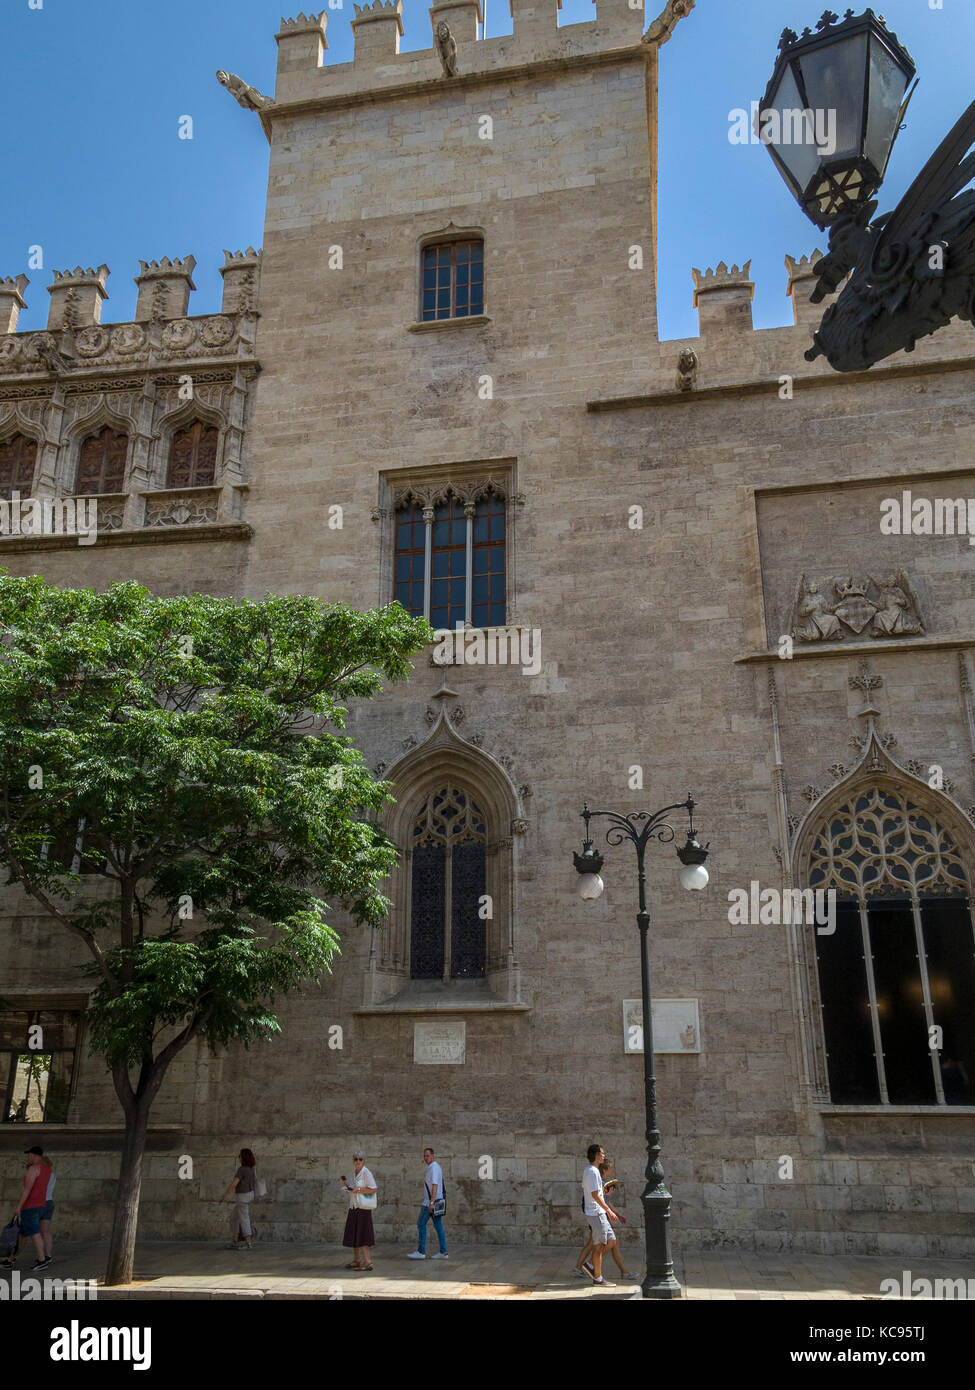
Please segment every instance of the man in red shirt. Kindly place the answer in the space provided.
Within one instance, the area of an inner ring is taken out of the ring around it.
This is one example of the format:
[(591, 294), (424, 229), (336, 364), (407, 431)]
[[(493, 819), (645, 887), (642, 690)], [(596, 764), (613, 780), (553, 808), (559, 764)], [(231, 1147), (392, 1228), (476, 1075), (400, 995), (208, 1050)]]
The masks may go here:
[(34, 1146), (27, 1150), (27, 1165), (21, 1197), (14, 1214), (15, 1219), (19, 1213), (21, 1235), (33, 1238), (38, 1257), (32, 1269), (36, 1271), (47, 1267), (51, 1262), (51, 1257), (46, 1254), (44, 1238), (40, 1230), (40, 1222), (44, 1218), (47, 1205), (48, 1184), (52, 1174), (52, 1168), (45, 1160), (41, 1146)]

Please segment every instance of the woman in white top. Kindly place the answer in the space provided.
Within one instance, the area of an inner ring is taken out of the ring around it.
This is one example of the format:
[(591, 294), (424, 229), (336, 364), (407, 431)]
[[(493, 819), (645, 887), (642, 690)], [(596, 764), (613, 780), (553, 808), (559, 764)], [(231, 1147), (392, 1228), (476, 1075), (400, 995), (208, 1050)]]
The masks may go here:
[(354, 1259), (345, 1267), (354, 1270), (369, 1271), (373, 1270), (370, 1251), (375, 1242), (371, 1210), (363, 1210), (359, 1205), (359, 1195), (376, 1194), (376, 1184), (370, 1171), (365, 1167), (363, 1154), (358, 1151), (353, 1155), (355, 1175), (350, 1185), (343, 1174), (340, 1180), (349, 1195), (349, 1210), (343, 1238), (343, 1246), (354, 1250)]

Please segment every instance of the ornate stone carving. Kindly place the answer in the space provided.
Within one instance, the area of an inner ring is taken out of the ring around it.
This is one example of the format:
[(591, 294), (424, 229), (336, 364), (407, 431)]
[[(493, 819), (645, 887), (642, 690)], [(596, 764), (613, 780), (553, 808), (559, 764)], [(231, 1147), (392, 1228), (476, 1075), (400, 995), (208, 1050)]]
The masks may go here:
[(480, 748), (483, 744), (483, 735), (480, 733), (474, 733), (469, 736), (468, 741), (474, 746)]
[(76, 350), (82, 357), (90, 359), (106, 352), (110, 344), (110, 333), (106, 327), (99, 325), (89, 325), (78, 332), (75, 336), (74, 344)]
[(842, 892), (855, 892), (859, 897), (928, 892), (957, 893), (967, 891), (966, 870), (951, 835), (926, 809), (918, 806), (900, 792), (873, 787), (856, 795), (848, 804), (832, 812), (816, 837), (810, 855), (810, 887), (833, 887)]
[(519, 788), (519, 796), (525, 801), (531, 799), (534, 790), (530, 784), (522, 784)]
[(796, 814), (792, 814), (788, 816), (787, 824), (789, 832), (790, 840), (794, 837), (795, 833), (802, 821), (803, 816)]
[(377, 778), (383, 778), (388, 766), (386, 763), (381, 761), (374, 766), (374, 773)]
[(925, 629), (917, 597), (905, 572), (901, 570), (881, 580), (857, 581), (851, 576), (821, 582), (807, 581), (805, 573), (799, 577), (788, 627), (794, 639), (802, 642), (841, 641), (849, 634), (885, 639), (924, 634)]
[(225, 345), (234, 335), (234, 325), (231, 319), (222, 315), (206, 319), (200, 324), (199, 333), (202, 342), (208, 347), (215, 347)]
[(512, 819), (511, 826), (512, 835), (522, 835), (526, 834), (529, 828), (529, 823), (527, 819), (521, 818)]
[(506, 771), (510, 771), (514, 765), (514, 759), (512, 756), (505, 754), (500, 754), (497, 759), (500, 764)]
[[(849, 745), (862, 753), (870, 741), (870, 734), (855, 734), (850, 736)], [(887, 750), (897, 745), (896, 736), (891, 732), (875, 735), (882, 747)]]
[(461, 706), (454, 706), (448, 710), (447, 716), (451, 723), (458, 725), (464, 722), (466, 715), (464, 708)]
[[(930, 781), (931, 772), (935, 764), (916, 759), (909, 759), (905, 765), (908, 771), (918, 778), (932, 785)], [(955, 787), (953, 779), (942, 774), (939, 786), (935, 786), (935, 790), (944, 790), (949, 796), (953, 794)]]
[(417, 746), (417, 740), (415, 736), (411, 734), (401, 741), (401, 746), (404, 751), (408, 751)]
[(162, 345), (166, 350), (183, 352), (189, 348), (196, 338), (196, 325), (189, 319), (177, 319), (168, 322), (162, 332)]
[(219, 488), (203, 491), (193, 490), (190, 495), (170, 493), (147, 497), (143, 526), (149, 528), (205, 524), (216, 522), (219, 496)]
[(678, 391), (691, 391), (696, 384), (699, 365), (699, 360), (697, 355), (692, 349), (686, 348), (681, 350), (678, 357), (676, 384)]
[(99, 497), (97, 501), (96, 523), (98, 531), (117, 531), (122, 529), (123, 525), (125, 506), (125, 498), (119, 498), (107, 499)]
[(490, 495), (504, 499), (508, 495), (504, 480), (489, 476), (473, 480), (454, 480), (441, 478), (435, 481), (413, 483), (394, 493), (393, 506), (395, 511), (414, 503), (430, 513), (431, 522), (434, 508), (447, 502), (452, 495), (463, 505), (477, 502)]
[(243, 81), (238, 75), (222, 70), (217, 70), (216, 76), (221, 85), (225, 87), (243, 109), (260, 111), (274, 104), (274, 100)]
[(457, 74), (457, 47), (448, 25), (443, 21), (439, 21), (436, 26), (435, 37), (436, 48), (442, 67), (443, 76), (451, 77)]
[(0, 339), (0, 367), (10, 367), (21, 357), (21, 350), (20, 343), (14, 335), (7, 335)]
[(818, 800), (821, 794), (820, 789), (812, 784), (807, 784), (803, 789), (802, 796), (811, 804)]
[(848, 683), (850, 689), (859, 689), (868, 697), (873, 690), (883, 688), (884, 682), (883, 677), (870, 672), (867, 662), (864, 660), (860, 662), (859, 674), (849, 677)]
[(837, 762), (829, 765), (828, 772), (835, 782), (840, 779), (846, 774), (846, 767), (841, 763)]
[(680, 19), (688, 15), (695, 6), (696, 0), (668, 0), (665, 8), (658, 18), (651, 23), (642, 39), (642, 43), (662, 45), (669, 40)]
[(111, 343), (113, 350), (121, 355), (130, 355), (140, 351), (146, 344), (146, 334), (144, 328), (136, 323), (126, 323), (113, 328), (111, 335)]

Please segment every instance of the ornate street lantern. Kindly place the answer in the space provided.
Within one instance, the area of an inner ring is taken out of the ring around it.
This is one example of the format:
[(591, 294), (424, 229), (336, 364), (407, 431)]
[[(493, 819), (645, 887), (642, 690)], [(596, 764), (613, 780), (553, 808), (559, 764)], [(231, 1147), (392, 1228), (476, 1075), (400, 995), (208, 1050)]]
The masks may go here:
[(853, 211), (867, 203), (883, 181), (896, 136), (914, 88), (908, 89), (917, 69), (908, 52), (870, 8), (857, 18), (850, 8), (841, 24), (834, 12), (827, 10), (813, 31), (807, 27), (800, 36), (788, 28), (782, 33), (779, 58), (761, 106), (761, 134), (782, 176), (807, 215), (819, 228), (827, 228), (843, 211)]
[(899, 351), (912, 352), (918, 339), (937, 332), (956, 318), (975, 324), (975, 192), (969, 186), (975, 176), (975, 101), (940, 144), (894, 210), (878, 218), (874, 194), (881, 185), (911, 92), (904, 96), (916, 70), (912, 59), (879, 17), (869, 9), (857, 19), (849, 9), (842, 24), (828, 9), (813, 30), (783, 32), (779, 57), (760, 112), (759, 134), (802, 209), (819, 228), (829, 228), (829, 253), (816, 263), (817, 286), (810, 298), (813, 304), (841, 291), (825, 313), (805, 358), (811, 362), (822, 355), (839, 372), (861, 371)]

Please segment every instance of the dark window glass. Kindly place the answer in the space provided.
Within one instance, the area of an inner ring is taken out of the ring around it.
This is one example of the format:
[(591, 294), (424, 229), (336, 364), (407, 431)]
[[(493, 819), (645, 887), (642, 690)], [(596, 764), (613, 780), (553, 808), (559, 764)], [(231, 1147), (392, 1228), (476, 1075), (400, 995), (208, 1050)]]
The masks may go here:
[(463, 504), (452, 495), (448, 502), (436, 507), (433, 520), (431, 603), (430, 622), (436, 629), (453, 629), (459, 621), (462, 625), (466, 619), (466, 538), (467, 524)]
[(868, 906), (868, 923), (888, 1095), (890, 1102), (896, 1104), (929, 1104), (936, 1102), (936, 1095), (918, 959), (913, 912), (909, 903), (871, 900)]
[(414, 616), (422, 616), (424, 609), (425, 526), (421, 507), (414, 504), (397, 512), (395, 566), (395, 599)]
[(171, 443), (167, 481), (167, 487), (174, 488), (205, 486), (214, 483), (215, 474), (218, 433), (216, 428), (197, 421), (191, 427), (175, 432)]
[(505, 567), (505, 500), (492, 495), (477, 504), (474, 517), (472, 622), (475, 627), (504, 626), (506, 616)]
[(452, 919), (451, 976), (455, 978), (481, 978), (484, 972), (485, 952), (485, 922), (479, 915), (480, 901), (485, 893), (485, 846), (483, 842), (469, 841), (454, 846), (452, 850), (452, 894), (451, 911)]
[(443, 977), (445, 949), (444, 923), (445, 907), (445, 848), (442, 844), (414, 847), (412, 858), (411, 927), (411, 979), (439, 979)]
[(127, 434), (116, 432), (106, 425), (101, 431), (86, 438), (81, 446), (75, 494), (86, 495), (119, 493), (123, 490), (128, 443)]
[(975, 949), (970, 904), (961, 899), (922, 899), (921, 914), (934, 1021), (944, 1031), (939, 1059), (945, 1103), (949, 1105), (975, 1105)]
[(415, 979), (442, 979), (447, 972), (446, 946), (449, 930), (451, 978), (482, 978), (486, 964), (486, 926), (479, 913), (486, 882), (486, 825), (476, 804), (460, 789), (449, 786), (427, 799), (413, 824), (412, 838), (411, 921), (411, 977)]
[(18, 491), (21, 497), (29, 497), (32, 492), (37, 450), (36, 442), (19, 434), (0, 444), (0, 498), (10, 502), (12, 491)]
[(831, 1097), (835, 1104), (876, 1104), (881, 1100), (875, 1055), (859, 907), (855, 901), (839, 901), (837, 905), (836, 931), (828, 936), (817, 933), (815, 937), (827, 1065)]
[(421, 281), (420, 314), (421, 321), (426, 321), (483, 314), (483, 243), (479, 241), (466, 241), (439, 245), (424, 248), (421, 259)]

